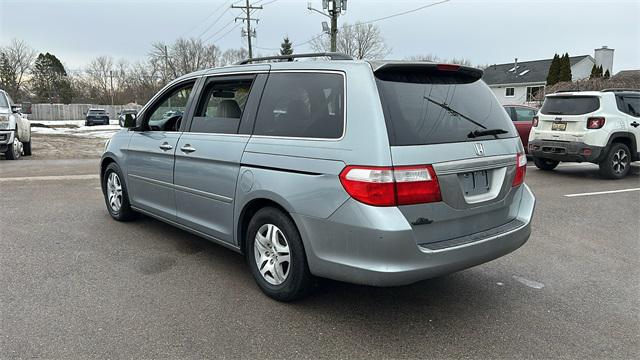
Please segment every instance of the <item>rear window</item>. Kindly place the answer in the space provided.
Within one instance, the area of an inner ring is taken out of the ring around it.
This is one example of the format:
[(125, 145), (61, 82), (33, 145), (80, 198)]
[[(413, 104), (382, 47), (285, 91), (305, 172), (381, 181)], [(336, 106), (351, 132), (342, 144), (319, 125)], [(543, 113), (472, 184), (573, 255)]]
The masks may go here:
[(344, 80), (342, 75), (330, 73), (271, 73), (265, 86), (253, 133), (257, 135), (310, 138), (318, 138), (335, 139), (342, 137), (344, 124)]
[[(391, 146), (434, 144), (484, 140), (513, 137), (517, 136), (510, 118), (483, 81), (454, 74), (422, 73), (408, 74), (405, 72), (376, 74), (377, 82), (386, 121)], [(469, 137), (470, 133), (476, 130), (494, 130), (501, 129), (507, 133), (496, 135), (486, 135), (479, 137)]]
[(599, 109), (600, 105), (599, 98), (594, 96), (548, 96), (545, 100), (540, 112), (543, 114), (552, 115), (580, 115), (593, 112)]
[(103, 110), (90, 110), (89, 113), (91, 115), (104, 115), (106, 112)]

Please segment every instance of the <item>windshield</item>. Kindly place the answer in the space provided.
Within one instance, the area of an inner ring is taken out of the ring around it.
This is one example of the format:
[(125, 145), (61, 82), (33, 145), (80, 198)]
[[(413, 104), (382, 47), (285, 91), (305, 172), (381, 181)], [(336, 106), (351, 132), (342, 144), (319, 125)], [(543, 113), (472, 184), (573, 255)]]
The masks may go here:
[[(420, 145), (471, 141), (513, 137), (517, 136), (510, 119), (489, 88), (480, 80), (472, 82), (459, 81), (447, 75), (439, 76), (427, 76), (426, 81), (416, 82), (395, 81), (388, 74), (384, 80), (378, 78), (377, 83), (381, 98), (391, 145)], [(482, 132), (476, 136), (468, 136), (476, 131)], [(487, 129), (504, 131), (492, 131), (482, 134)]]
[(9, 106), (5, 97), (1, 92), (0, 94), (0, 107), (9, 107)]
[(542, 114), (555, 115), (580, 115), (593, 112), (599, 109), (600, 105), (598, 97), (592, 96), (547, 96), (540, 111)]

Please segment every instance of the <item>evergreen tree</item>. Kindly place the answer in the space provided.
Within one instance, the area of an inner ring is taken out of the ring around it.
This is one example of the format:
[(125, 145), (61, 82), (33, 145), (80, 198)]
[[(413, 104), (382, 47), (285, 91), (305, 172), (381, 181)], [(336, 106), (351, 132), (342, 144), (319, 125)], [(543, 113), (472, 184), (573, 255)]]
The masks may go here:
[(547, 85), (553, 85), (557, 83), (559, 78), (560, 62), (560, 58), (558, 54), (555, 54), (550, 65), (547, 77)]
[(33, 72), (33, 90), (39, 101), (60, 102), (69, 103), (72, 97), (70, 81), (66, 71), (63, 65), (55, 55), (48, 53), (44, 54), (40, 53), (36, 59)]
[(565, 53), (560, 60), (560, 68), (558, 77), (558, 81), (560, 82), (564, 82), (571, 81), (571, 68), (570, 61), (568, 53)]
[(603, 77), (603, 68), (601, 64), (599, 67), (598, 65), (597, 72), (597, 77)]
[(293, 54), (293, 50), (292, 45), (287, 35), (287, 38), (286, 36), (281, 44), (280, 55), (289, 55)]
[(592, 79), (597, 77), (597, 68), (595, 64), (592, 67), (591, 72), (589, 78)]
[(610, 73), (608, 69), (607, 69), (605, 73), (604, 72), (604, 77), (605, 79), (609, 79), (610, 77)]

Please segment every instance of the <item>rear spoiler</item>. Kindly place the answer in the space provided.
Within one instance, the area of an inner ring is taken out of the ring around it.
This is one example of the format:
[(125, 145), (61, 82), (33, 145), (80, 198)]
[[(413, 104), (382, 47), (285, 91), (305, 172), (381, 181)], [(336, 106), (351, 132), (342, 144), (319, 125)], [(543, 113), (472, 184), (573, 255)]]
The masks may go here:
[(482, 78), (483, 74), (482, 70), (476, 68), (454, 64), (441, 64), (422, 62), (391, 62), (378, 65), (371, 64), (376, 77), (382, 80), (423, 83), (424, 82), (430, 82), (427, 78), (447, 78), (455, 83), (469, 83), (474, 82)]

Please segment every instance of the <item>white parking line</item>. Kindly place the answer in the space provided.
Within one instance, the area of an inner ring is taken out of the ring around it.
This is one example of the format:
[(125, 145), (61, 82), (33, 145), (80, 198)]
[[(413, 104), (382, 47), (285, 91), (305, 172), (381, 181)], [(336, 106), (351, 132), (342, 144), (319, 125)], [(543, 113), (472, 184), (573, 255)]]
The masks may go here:
[(82, 175), (75, 175), (53, 176), (42, 176), (22, 177), (18, 177), (0, 178), (0, 183), (5, 182), (31, 181), (49, 181), (72, 180), (88, 180), (99, 179), (99, 175), (95, 174), (86, 174)]
[(629, 189), (614, 190), (608, 191), (593, 192), (587, 193), (583, 193), (571, 194), (563, 195), (566, 197), (573, 197), (586, 196), (597, 195), (608, 194), (619, 193), (636, 191), (640, 191), (640, 188), (631, 188)]

